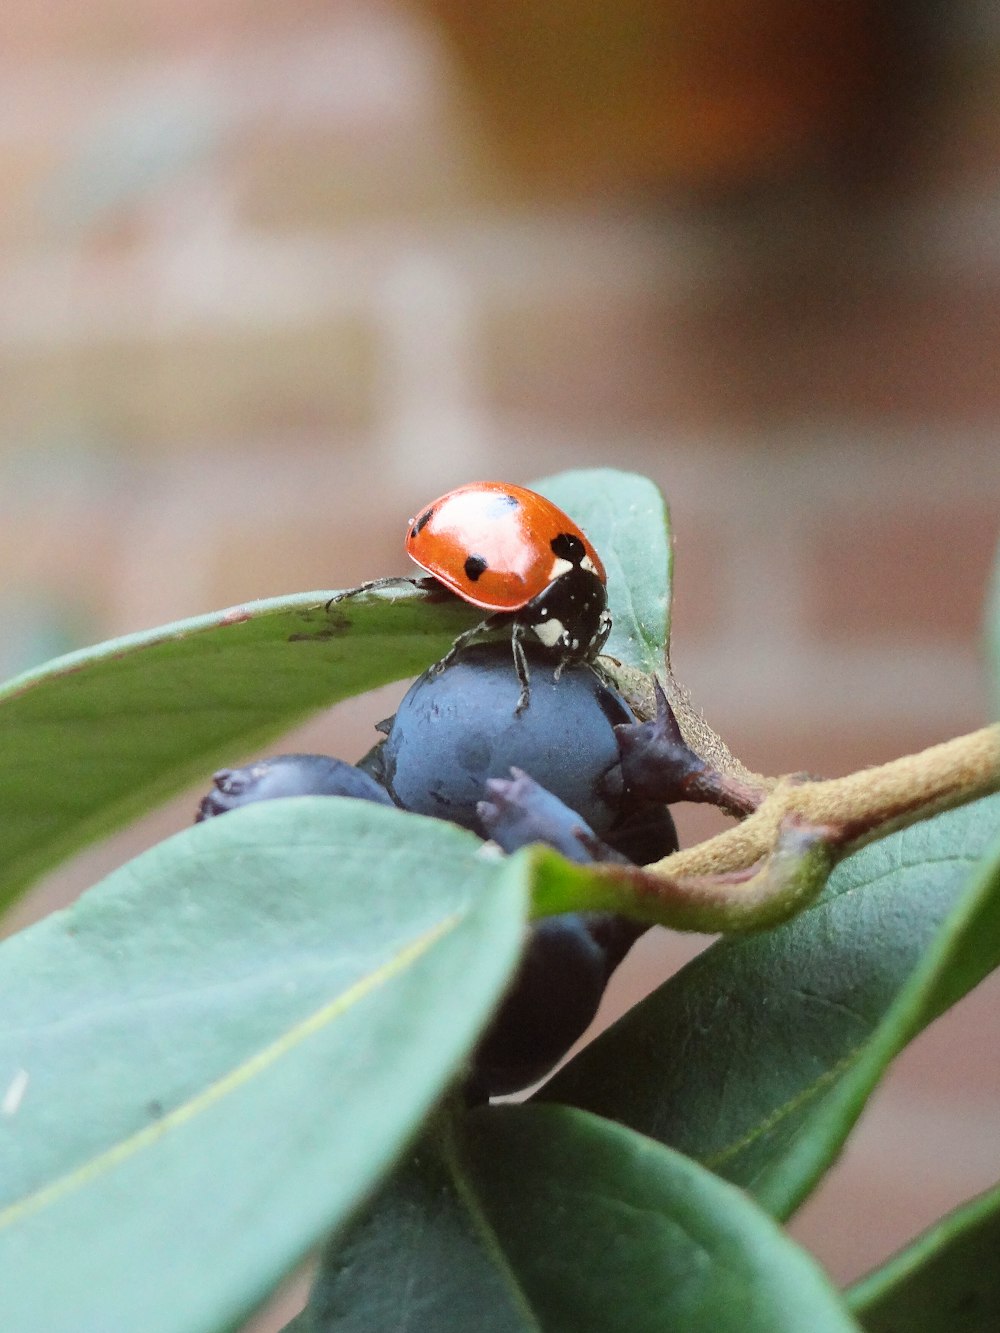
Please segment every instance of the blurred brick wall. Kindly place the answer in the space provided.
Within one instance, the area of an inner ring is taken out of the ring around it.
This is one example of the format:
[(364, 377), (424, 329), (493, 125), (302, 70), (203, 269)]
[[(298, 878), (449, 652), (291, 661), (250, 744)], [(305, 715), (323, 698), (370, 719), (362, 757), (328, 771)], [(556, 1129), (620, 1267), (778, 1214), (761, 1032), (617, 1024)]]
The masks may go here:
[[(671, 190), (671, 178), (621, 189), (533, 191), (507, 171), (483, 110), (442, 35), (419, 9), (342, 0), (55, 2), (7, 1), (0, 28), (0, 444), (0, 608), (8, 626), (0, 663), (9, 673), (52, 650), (265, 595), (342, 585), (401, 568), (400, 526), (421, 500), (471, 476), (498, 475), (521, 481), (565, 467), (612, 464), (649, 473), (670, 497), (677, 539), (674, 665), (710, 718), (753, 768), (841, 773), (980, 725), (987, 705), (979, 643), (981, 599), (998, 532), (1000, 377), (1000, 25), (988, 4), (960, 3), (936, 39), (937, 65), (895, 129), (895, 154), (848, 187), (828, 160), (802, 161), (740, 191)], [(947, 1204), (1000, 1177), (995, 1088), (983, 1085), (1000, 998), (995, 984), (908, 1052), (827, 1194), (797, 1224), (839, 1276), (860, 1271)], [(140, 844), (184, 822), (188, 805), (175, 805), (58, 875), (18, 921), (77, 890)], [(399, 693), (390, 690), (314, 723), (295, 739), (356, 758)], [(694, 945), (660, 936), (632, 966), (621, 995), (648, 987)], [(697, 815), (683, 820), (688, 838), (709, 826)]]

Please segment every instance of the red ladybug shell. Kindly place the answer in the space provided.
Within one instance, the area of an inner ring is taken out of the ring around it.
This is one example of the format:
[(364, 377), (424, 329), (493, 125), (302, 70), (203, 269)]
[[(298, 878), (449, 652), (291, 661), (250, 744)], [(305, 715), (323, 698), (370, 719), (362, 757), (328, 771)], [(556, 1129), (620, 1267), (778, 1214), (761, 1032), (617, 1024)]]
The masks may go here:
[(491, 611), (516, 611), (526, 606), (566, 571), (568, 565), (553, 552), (552, 542), (565, 534), (579, 539), (600, 582), (606, 582), (606, 572), (594, 548), (579, 527), (551, 501), (527, 489), (503, 482), (485, 481), (458, 487), (423, 508), (411, 523), (406, 540), (406, 552), (421, 567), (470, 604)]

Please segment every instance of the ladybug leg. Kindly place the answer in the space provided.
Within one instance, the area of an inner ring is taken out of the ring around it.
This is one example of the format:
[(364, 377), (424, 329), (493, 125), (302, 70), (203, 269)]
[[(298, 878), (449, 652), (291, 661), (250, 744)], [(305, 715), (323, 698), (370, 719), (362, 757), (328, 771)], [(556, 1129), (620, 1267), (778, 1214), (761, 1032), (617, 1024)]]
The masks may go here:
[(447, 653), (429, 669), (435, 675), (439, 674), (449, 666), (458, 654), (484, 634), (488, 634), (499, 628), (506, 618), (502, 615), (491, 615), (458, 636), (453, 642)]
[(436, 580), (430, 577), (389, 576), (368, 581), (333, 595), (325, 604), (325, 608), (328, 612), (331, 607), (344, 600), (366, 592), (406, 588), (410, 587), (429, 591), (440, 586)]
[(516, 716), (521, 714), (530, 702), (530, 687), (527, 660), (523, 645), (525, 627), (516, 621), (512, 629), (511, 642), (516, 671), (521, 688), (517, 703), (514, 711)]
[[(483, 636), (493, 633), (509, 624), (509, 613), (497, 613), (486, 618), (457, 637), (446, 654), (429, 669), (432, 674), (437, 675), (444, 671), (465, 648)], [(518, 716), (530, 703), (529, 673), (523, 640), (528, 628), (515, 621), (511, 629), (511, 644), (520, 691), (514, 712)]]

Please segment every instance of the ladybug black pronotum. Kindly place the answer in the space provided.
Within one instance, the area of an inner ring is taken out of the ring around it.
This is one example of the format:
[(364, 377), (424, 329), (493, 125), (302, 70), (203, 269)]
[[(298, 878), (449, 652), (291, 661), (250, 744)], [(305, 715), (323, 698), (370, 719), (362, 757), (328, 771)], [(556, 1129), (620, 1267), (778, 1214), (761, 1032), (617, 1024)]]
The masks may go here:
[(604, 646), (612, 625), (607, 606), (606, 574), (599, 556), (582, 530), (552, 502), (533, 491), (507, 483), (488, 481), (468, 484), (450, 491), (424, 508), (411, 522), (406, 540), (406, 552), (424, 570), (464, 600), (490, 613), (483, 621), (460, 636), (438, 666), (441, 670), (467, 645), (482, 634), (510, 622), (514, 658), (521, 690), (516, 709), (519, 714), (530, 700), (527, 663), (521, 640), (529, 636), (557, 656), (559, 665), (594, 660)]

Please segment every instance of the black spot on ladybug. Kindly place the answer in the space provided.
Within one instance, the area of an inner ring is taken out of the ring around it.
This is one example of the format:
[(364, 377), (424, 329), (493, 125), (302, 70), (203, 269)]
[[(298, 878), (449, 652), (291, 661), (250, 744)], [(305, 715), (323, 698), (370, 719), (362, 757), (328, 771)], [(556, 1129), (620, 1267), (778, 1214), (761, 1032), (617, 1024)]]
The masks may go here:
[(566, 533), (561, 533), (551, 540), (550, 544), (554, 555), (558, 558), (567, 560), (577, 565), (585, 554), (585, 547), (579, 538), (572, 534)]
[(410, 531), (411, 538), (416, 538), (433, 516), (434, 512), (434, 506), (430, 506), (416, 519)]
[(472, 554), (467, 557), (464, 563), (464, 571), (468, 579), (472, 582), (476, 582), (488, 566), (487, 560), (480, 555)]

